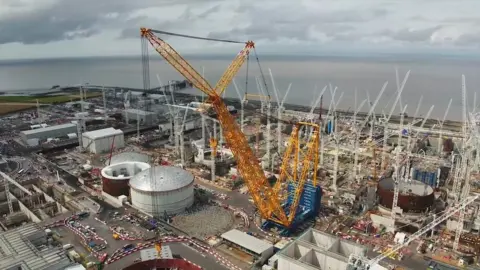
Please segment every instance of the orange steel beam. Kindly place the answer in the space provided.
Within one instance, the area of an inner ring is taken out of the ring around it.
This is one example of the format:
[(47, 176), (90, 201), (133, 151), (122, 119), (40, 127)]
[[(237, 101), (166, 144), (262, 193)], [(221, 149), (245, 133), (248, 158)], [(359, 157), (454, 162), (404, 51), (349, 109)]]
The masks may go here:
[(224, 132), (225, 140), (236, 158), (239, 172), (245, 180), (251, 195), (262, 217), (278, 223), (288, 228), (294, 220), (304, 185), (307, 180), (308, 173), (312, 165), (314, 172), (312, 181), (315, 186), (317, 181), (318, 155), (320, 128), (317, 124), (301, 122), (296, 124), (291, 140), (296, 148), (296, 153), (301, 150), (297, 131), (303, 126), (311, 126), (313, 130), (313, 135), (307, 145), (307, 153), (303, 161), (301, 173), (298, 177), (299, 163), (298, 153), (296, 156), (294, 168), (295, 172), (293, 180), (297, 187), (293, 203), (287, 216), (278, 197), (279, 193), (279, 188), (271, 188), (253, 152), (235, 120), (219, 95), (224, 91), (244, 62), (250, 49), (254, 48), (253, 42), (247, 42), (245, 47), (237, 56), (217, 84), (215, 89), (185, 60), (167, 43), (153, 34), (149, 29), (141, 28), (141, 36), (146, 38), (161, 56), (198, 89), (207, 94), (210, 103), (217, 114), (219, 122)]
[[(257, 161), (246, 139), (235, 120), (228, 110), (226, 106), (218, 93), (222, 93), (231, 81), (236, 72), (244, 61), (239, 55), (244, 57), (248, 56), (248, 50), (242, 50), (230, 66), (231, 70), (227, 70), (224, 75), (217, 84), (218, 90), (213, 89), (209, 83), (184, 59), (167, 43), (155, 35), (149, 29), (141, 28), (141, 36), (147, 39), (159, 54), (191, 83), (197, 88), (206, 94), (213, 108), (218, 115), (218, 119), (223, 130), (225, 140), (237, 160), (238, 171), (245, 181), (253, 199), (262, 217), (271, 220), (288, 227), (291, 223), (279, 201), (278, 196), (269, 185), (267, 179)], [(250, 48), (254, 48), (253, 42), (247, 42), (246, 47)]]
[[(304, 189), (304, 186), (307, 181), (309, 171), (313, 169), (313, 176), (311, 180), (313, 185), (316, 186), (317, 184), (317, 173), (319, 158), (318, 152), (320, 140), (320, 125), (312, 123), (301, 122), (296, 124), (297, 134), (297, 140), (298, 150), (300, 150), (299, 143), (298, 135), (299, 135), (298, 131), (301, 126), (311, 126), (313, 130), (313, 133), (311, 137), (306, 146), (307, 148), (307, 153), (303, 159), (301, 175), (297, 178), (296, 185), (294, 200), (290, 208), (288, 220), (290, 224), (293, 222), (295, 217), (302, 193)], [(293, 169), (299, 170), (298, 163), (298, 153), (296, 156), (296, 168)]]

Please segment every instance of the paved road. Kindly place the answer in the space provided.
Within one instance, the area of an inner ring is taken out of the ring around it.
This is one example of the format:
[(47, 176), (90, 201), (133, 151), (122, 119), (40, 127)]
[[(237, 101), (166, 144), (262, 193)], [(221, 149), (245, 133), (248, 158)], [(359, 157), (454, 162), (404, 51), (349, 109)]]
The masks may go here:
[[(212, 256), (200, 253), (200, 252), (185, 244), (181, 243), (169, 243), (168, 246), (172, 249), (172, 254), (180, 256), (200, 266), (204, 269), (209, 270), (227, 270), (228, 268), (216, 262)], [(135, 259), (140, 258), (140, 251), (138, 251), (110, 264), (106, 265), (105, 270), (114, 270), (121, 269), (134, 263)]]
[(241, 194), (240, 192), (236, 191), (230, 191), (216, 187), (216, 186), (212, 185), (200, 180), (195, 180), (195, 183), (208, 189), (210, 189), (216, 192), (225, 194), (228, 196), (228, 200), (223, 200), (228, 204), (236, 208), (243, 208), (246, 213), (250, 215), (254, 213), (255, 209), (254, 205), (253, 204), (249, 202), (249, 195), (245, 194)]
[(190, 261), (202, 267), (207, 270), (224, 270), (228, 269), (215, 261), (212, 256), (206, 255), (204, 256), (199, 252), (195, 250), (187, 245), (180, 243), (173, 243), (169, 245), (173, 254), (177, 254)]

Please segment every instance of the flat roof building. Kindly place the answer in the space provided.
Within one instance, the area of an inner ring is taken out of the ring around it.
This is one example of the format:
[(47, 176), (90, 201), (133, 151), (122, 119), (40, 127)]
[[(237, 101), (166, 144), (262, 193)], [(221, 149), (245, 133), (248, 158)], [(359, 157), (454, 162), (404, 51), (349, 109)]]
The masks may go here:
[(270, 243), (266, 241), (259, 239), (244, 232), (240, 231), (236, 229), (233, 229), (221, 235), (222, 239), (241, 248), (247, 252), (258, 257), (261, 262), (265, 262), (268, 258), (272, 256), (274, 251), (274, 246)]
[(124, 141), (124, 135), (122, 130), (111, 128), (102, 129), (83, 133), (82, 136), (82, 146), (92, 153), (104, 153), (110, 151), (113, 143), (114, 150), (115, 149), (123, 148), (125, 146)]
[(124, 112), (124, 116), (127, 121), (135, 121), (139, 120), (141, 124), (149, 125), (154, 123), (153, 122), (157, 119), (156, 114), (156, 113), (148, 111), (136, 109), (125, 109)]
[(48, 245), (46, 234), (40, 226), (34, 223), (33, 223), (0, 233), (0, 269), (13, 270), (13, 269), (32, 270), (62, 270), (64, 269), (72, 264), (62, 249)]
[(160, 257), (158, 253), (158, 252), (155, 248), (145, 249), (140, 251), (140, 257), (142, 261), (147, 261), (157, 259), (173, 259), (173, 255), (171, 250), (169, 246), (163, 246), (162, 244), (161, 248)]
[(303, 269), (309, 270), (318, 269), (343, 270), (349, 270), (348, 261), (351, 254), (359, 256), (365, 256), (367, 251), (365, 246), (350, 241), (344, 240), (336, 236), (332, 235), (313, 229), (309, 229), (287, 246), (277, 253), (278, 257), (278, 270)]
[(20, 132), (20, 135), (23, 141), (23, 142), (27, 143), (28, 140), (32, 139), (45, 140), (49, 138), (67, 137), (67, 134), (77, 133), (77, 125), (70, 123), (66, 123), (68, 124), (64, 124), (52, 126), (23, 131)]

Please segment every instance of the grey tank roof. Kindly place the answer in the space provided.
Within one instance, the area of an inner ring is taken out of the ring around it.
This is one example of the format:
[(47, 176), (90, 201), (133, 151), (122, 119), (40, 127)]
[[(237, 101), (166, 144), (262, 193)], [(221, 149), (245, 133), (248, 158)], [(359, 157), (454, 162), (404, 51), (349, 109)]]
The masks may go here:
[[(140, 153), (132, 152), (123, 152), (112, 156), (111, 163), (111, 165), (119, 163), (128, 162), (137, 162), (150, 163), (151, 158), (148, 155)], [(105, 161), (105, 165), (109, 166), (109, 161), (108, 159)]]
[(194, 177), (190, 172), (186, 171), (181, 168), (172, 166), (158, 166), (143, 171), (131, 178), (129, 183), (131, 188), (139, 191), (152, 192), (163, 192), (175, 190), (182, 188), (189, 185), (194, 181)]

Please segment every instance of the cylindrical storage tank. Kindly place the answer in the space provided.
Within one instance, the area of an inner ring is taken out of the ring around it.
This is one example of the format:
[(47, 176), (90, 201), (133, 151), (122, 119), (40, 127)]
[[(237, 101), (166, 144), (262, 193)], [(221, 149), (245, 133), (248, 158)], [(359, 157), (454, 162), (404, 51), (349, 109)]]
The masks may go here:
[(123, 195), (128, 196), (129, 192), (129, 180), (135, 175), (142, 171), (150, 168), (149, 164), (141, 162), (124, 162), (120, 163), (117, 163), (106, 167), (101, 170), (102, 182), (102, 191), (116, 197)]
[[(434, 202), (434, 193), (433, 188), (419, 181), (413, 180), (407, 183), (405, 182), (399, 182), (399, 193), (397, 206), (401, 208), (405, 212), (422, 212), (433, 206)], [(394, 183), (392, 178), (385, 178), (378, 182), (377, 191), (380, 200), (379, 203), (384, 207), (391, 209), (394, 195)]]
[(182, 212), (193, 204), (194, 200), (194, 176), (190, 173), (179, 167), (169, 166), (157, 166), (144, 171), (138, 174), (134, 177), (130, 179), (130, 192), (132, 204), (137, 209), (157, 217), (162, 217), (166, 211), (169, 214), (176, 214)]
[(452, 152), (454, 149), (454, 143), (452, 139), (450, 138), (444, 138), (443, 141), (443, 151), (446, 152)]
[(123, 152), (112, 156), (111, 160), (107, 159), (105, 162), (106, 167), (110, 164), (112, 165), (117, 163), (130, 162), (137, 162), (150, 163), (151, 159), (152, 158), (148, 155), (142, 153), (130, 152)]

